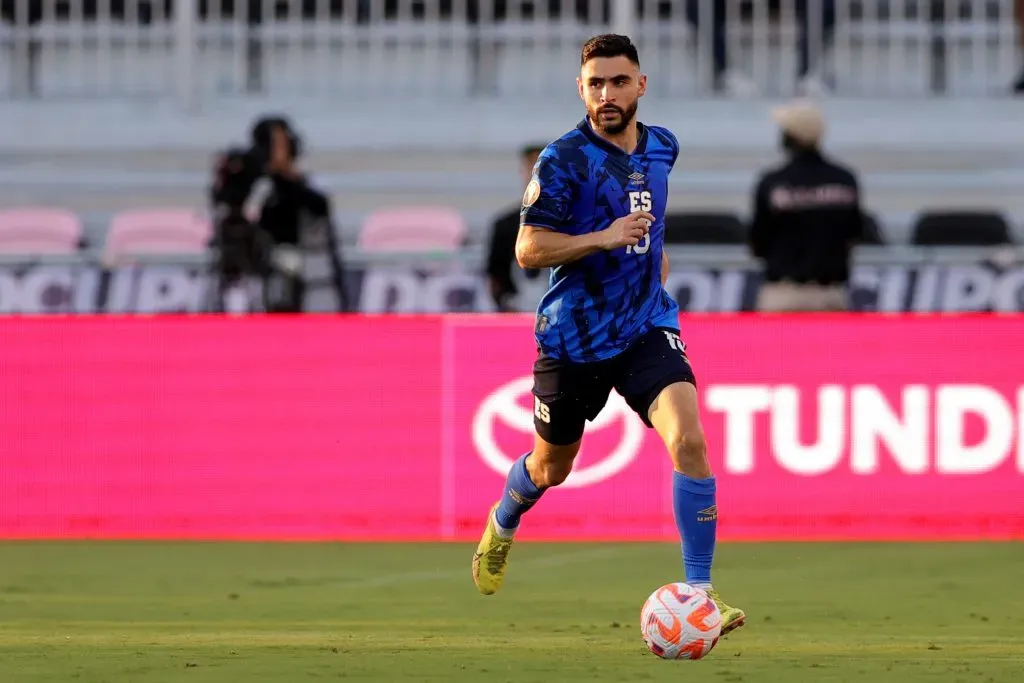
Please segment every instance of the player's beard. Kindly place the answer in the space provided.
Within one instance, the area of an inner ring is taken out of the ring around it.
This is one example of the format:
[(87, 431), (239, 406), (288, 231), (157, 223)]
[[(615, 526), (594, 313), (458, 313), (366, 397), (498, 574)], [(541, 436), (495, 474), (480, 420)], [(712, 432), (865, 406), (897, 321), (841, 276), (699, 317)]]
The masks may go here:
[[(628, 126), (633, 124), (638, 107), (638, 100), (636, 100), (625, 110), (617, 106), (607, 104), (599, 106), (589, 112), (589, 116), (592, 126), (598, 131), (606, 135), (617, 135), (626, 130)], [(599, 114), (603, 111), (609, 110), (615, 111), (619, 114), (618, 118), (612, 121), (603, 121)]]

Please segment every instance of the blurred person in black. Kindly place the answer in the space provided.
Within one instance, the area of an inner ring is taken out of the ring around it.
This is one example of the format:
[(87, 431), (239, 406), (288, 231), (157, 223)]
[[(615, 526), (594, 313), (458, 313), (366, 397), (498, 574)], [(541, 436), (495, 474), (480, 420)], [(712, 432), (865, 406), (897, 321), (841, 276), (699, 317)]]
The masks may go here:
[[(302, 311), (305, 288), (303, 273), (304, 249), (314, 245), (327, 252), (332, 268), (332, 277), (341, 312), (348, 309), (342, 271), (329, 198), (309, 185), (296, 163), (302, 153), (302, 141), (286, 119), (272, 116), (260, 119), (252, 129), (250, 149), (231, 149), (220, 157), (210, 191), (216, 226), (215, 242), (220, 254), (219, 268), (222, 298), (225, 305), (236, 310), (244, 305), (239, 287), (247, 276), (259, 276), (264, 282), (264, 308), (269, 312), (298, 312)], [(247, 211), (257, 181), (268, 180), (268, 190), (261, 204)], [(259, 215), (255, 222), (249, 219), (254, 213)]]
[[(498, 310), (504, 312), (516, 311), (514, 299), (519, 292), (516, 281), (521, 274), (530, 279), (536, 278), (540, 271), (533, 269), (521, 269), (517, 262), (515, 254), (515, 246), (520, 224), (521, 203), (517, 203), (495, 219), (492, 225), (486, 270), (490, 292)], [(520, 151), (520, 167), (524, 189), (530, 181), (538, 157), (544, 147), (543, 145), (528, 145)]]
[(763, 174), (756, 188), (750, 238), (753, 255), (765, 262), (765, 281), (758, 295), (758, 309), (762, 311), (839, 311), (847, 308), (846, 288), (852, 246), (861, 235), (863, 223), (857, 178), (854, 172), (825, 158), (819, 147), (825, 128), (824, 119), (819, 109), (811, 102), (797, 102), (773, 111), (773, 117), (781, 129), (781, 144), (788, 157), (786, 163)]

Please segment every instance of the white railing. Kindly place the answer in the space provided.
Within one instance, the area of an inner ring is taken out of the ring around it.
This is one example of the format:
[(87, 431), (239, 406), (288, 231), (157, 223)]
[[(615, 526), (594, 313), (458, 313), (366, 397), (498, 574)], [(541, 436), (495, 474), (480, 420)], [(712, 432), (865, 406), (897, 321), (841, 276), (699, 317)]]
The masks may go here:
[[(626, 32), (637, 41), (654, 97), (699, 97), (724, 92), (788, 96), (803, 85), (825, 86), (841, 95), (874, 97), (997, 96), (1006, 92), (1020, 60), (1012, 0), (674, 0), (0, 0), (0, 98), (176, 98), (186, 107), (200, 100), (257, 94), (334, 99), (356, 103), (371, 99), (421, 100), (468, 98), (562, 96), (577, 69), (580, 44), (589, 36), (604, 31)], [(809, 80), (801, 81), (801, 52), (812, 67)], [(729, 70), (717, 73), (725, 55)]]

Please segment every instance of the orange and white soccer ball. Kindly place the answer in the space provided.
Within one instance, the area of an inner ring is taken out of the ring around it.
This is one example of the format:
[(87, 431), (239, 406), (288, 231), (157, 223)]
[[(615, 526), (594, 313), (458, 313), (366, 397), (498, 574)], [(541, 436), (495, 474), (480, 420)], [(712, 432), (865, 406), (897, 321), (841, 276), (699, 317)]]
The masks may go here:
[(721, 633), (722, 621), (719, 609), (703, 590), (684, 583), (671, 583), (659, 588), (652, 593), (643, 605), (640, 622), (642, 636), (650, 651), (663, 659), (700, 659), (708, 654), (716, 644)]

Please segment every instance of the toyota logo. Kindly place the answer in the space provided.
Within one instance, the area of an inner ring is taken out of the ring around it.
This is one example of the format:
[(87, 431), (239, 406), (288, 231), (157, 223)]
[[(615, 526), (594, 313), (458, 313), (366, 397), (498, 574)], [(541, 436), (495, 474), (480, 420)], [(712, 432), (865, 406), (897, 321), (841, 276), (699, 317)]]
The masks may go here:
[[(519, 404), (517, 398), (532, 394), (533, 378), (528, 376), (513, 380), (495, 390), (484, 399), (474, 417), (472, 425), (472, 438), (478, 453), (486, 465), (504, 478), (519, 455), (511, 456), (505, 453), (495, 440), (494, 425), (497, 419), (513, 430), (532, 435), (534, 431), (532, 411)], [(583, 487), (592, 485), (613, 477), (629, 465), (640, 451), (644, 436), (644, 425), (629, 407), (621, 396), (613, 392), (604, 408), (594, 421), (587, 425), (587, 433), (609, 427), (620, 418), (623, 425), (623, 433), (619, 442), (604, 459), (587, 466), (574, 469), (562, 486), (567, 487)]]

